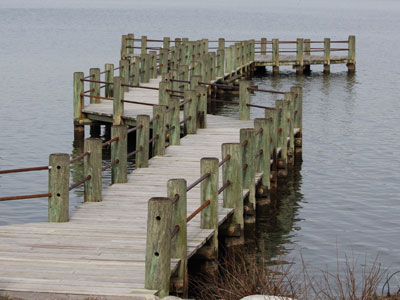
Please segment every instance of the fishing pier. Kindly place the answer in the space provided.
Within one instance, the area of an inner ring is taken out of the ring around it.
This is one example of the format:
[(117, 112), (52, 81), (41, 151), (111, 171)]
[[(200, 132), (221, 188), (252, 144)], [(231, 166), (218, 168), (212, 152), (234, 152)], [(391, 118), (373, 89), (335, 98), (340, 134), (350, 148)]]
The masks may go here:
[[(48, 171), (49, 190), (41, 194), (1, 197), (1, 201), (48, 197), (48, 222), (0, 226), (0, 294), (33, 299), (82, 299), (93, 296), (103, 299), (153, 299), (171, 294), (188, 297), (188, 261), (193, 258), (213, 267), (218, 259), (218, 246), (221, 241), (228, 247), (244, 245), (246, 228), (254, 225), (257, 207), (268, 202), (270, 195), (285, 179), (294, 166), (302, 162), (302, 88), (294, 86), (285, 91), (264, 90), (252, 85), (250, 80), (257, 68), (271, 66), (276, 74), (280, 65), (293, 65), (297, 73), (305, 73), (311, 64), (320, 64), (327, 73), (331, 64), (344, 63), (352, 73), (355, 69), (355, 37), (349, 36), (346, 48), (330, 48), (335, 41), (324, 39), (322, 48), (312, 48), (313, 41), (298, 39), (291, 43), (275, 40), (218, 41), (178, 39), (151, 40), (144, 36), (137, 40), (133, 34), (122, 35), (120, 62), (118, 66), (105, 64), (104, 71), (93, 67), (87, 75), (82, 72), (74, 72), (74, 141), (83, 145), (82, 153), (72, 158), (68, 153), (50, 153), (48, 165), (31, 168), (0, 170), (0, 175), (22, 172)], [(239, 106), (238, 118), (226, 117), (213, 114), (218, 103)], [(272, 106), (251, 104), (251, 95), (255, 93), (271, 94), (279, 97)], [(84, 184), (84, 204), (70, 209), (69, 192)], [(84, 161), (84, 174), (81, 180), (70, 183), (70, 165)], [(111, 185), (102, 190), (102, 177), (105, 170), (111, 170)], [(105, 165), (102, 156), (103, 147), (111, 147), (111, 162)], [(264, 118), (250, 119), (250, 109), (263, 110)], [(128, 174), (127, 160), (135, 158), (135, 169)], [(105, 141), (100, 140), (101, 125), (110, 137)], [(239, 101), (223, 98), (228, 92), (238, 95)], [(84, 126), (90, 126), (91, 137), (84, 139)], [(281, 44), (296, 46), (295, 50), (282, 50)], [(330, 56), (331, 51), (348, 52), (342, 56)], [(283, 51), (296, 51), (296, 55), (287, 55)], [(318, 50), (322, 55), (309, 55)]]

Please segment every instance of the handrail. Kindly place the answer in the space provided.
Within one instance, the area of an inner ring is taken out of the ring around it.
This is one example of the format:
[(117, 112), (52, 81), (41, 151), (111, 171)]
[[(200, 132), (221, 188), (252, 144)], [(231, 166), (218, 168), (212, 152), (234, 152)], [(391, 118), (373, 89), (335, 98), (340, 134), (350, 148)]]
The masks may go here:
[(51, 169), (50, 168), (49, 166), (41, 166), (39, 167), (24, 168), (18, 169), (0, 170), (0, 174), (20, 173), (25, 172), (38, 171)]
[(14, 196), (4, 197), (0, 197), (0, 201), (18, 200), (28, 199), (41, 198), (47, 197), (51, 197), (53, 195), (50, 193), (45, 193), (41, 194), (36, 194), (28, 195)]

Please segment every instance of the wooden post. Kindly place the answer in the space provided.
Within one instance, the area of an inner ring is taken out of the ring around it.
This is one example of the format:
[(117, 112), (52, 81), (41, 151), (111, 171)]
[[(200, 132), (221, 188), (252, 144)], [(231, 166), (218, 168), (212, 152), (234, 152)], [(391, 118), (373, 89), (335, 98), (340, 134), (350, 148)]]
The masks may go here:
[(199, 81), (200, 82), (202, 81), (202, 77), (200, 75), (196, 75), (192, 74), (190, 78), (190, 89), (192, 90), (196, 90), (199, 85)]
[(284, 105), (286, 105), (286, 119), (288, 131), (287, 133), (289, 138), (288, 155), (288, 161), (292, 166), (294, 163), (294, 128), (293, 124), (294, 110), (294, 94), (291, 92), (287, 92), (284, 96), (285, 102), (284, 100)]
[(145, 54), (141, 54), (140, 57), (140, 82), (141, 82), (145, 83), (147, 78), (146, 70), (146, 65), (147, 55)]
[(153, 107), (153, 121), (152, 125), (153, 129), (153, 136), (159, 136), (153, 142), (153, 149), (152, 147), (153, 152), (152, 152), (154, 156), (158, 155), (161, 156), (165, 154), (165, 133), (166, 135), (165, 128), (166, 106), (164, 105), (156, 105), (154, 106)]
[(168, 105), (170, 101), (170, 93), (166, 90), (169, 90), (171, 85), (170, 82), (166, 82), (160, 81), (159, 86), (159, 104), (162, 105)]
[[(302, 89), (303, 88), (295, 86), (297, 87), (291, 87), (291, 92), (294, 93), (294, 115), (293, 126), (298, 133), (295, 136), (295, 154), (300, 156), (302, 152)], [(298, 158), (301, 162), (301, 156), (300, 157), (296, 157), (297, 160)]]
[(70, 166), (70, 158), (69, 154), (61, 153), (57, 153), (49, 155), (49, 166), (48, 191), (51, 195), (48, 199), (48, 222), (69, 222), (69, 188)]
[(163, 48), (169, 51), (170, 49), (170, 37), (164, 37), (163, 40)]
[(127, 55), (127, 35), (122, 35), (121, 42), (121, 59), (124, 59)]
[(198, 106), (197, 127), (199, 128), (206, 128), (207, 126), (207, 100), (208, 90), (207, 86), (203, 86), (199, 85), (196, 89), (196, 95), (198, 99)]
[(269, 144), (270, 146), (269, 151), (273, 160), (271, 178), (272, 176), (273, 182), (273, 186), (271, 183), (271, 187), (277, 188), (277, 167), (278, 159), (277, 155), (278, 141), (277, 142), (278, 136), (278, 127), (277, 123), (278, 119), (278, 113), (277, 109), (267, 109), (269, 110), (265, 110), (265, 117), (268, 121), (269, 126), (269, 130), (268, 134), (269, 138)]
[(234, 212), (232, 216), (231, 222), (228, 226), (227, 235), (232, 236), (241, 237), (236, 243), (242, 244), (244, 239), (242, 232), (244, 224), (243, 211), (243, 179), (242, 150), (243, 152), (242, 146), (238, 143), (224, 143), (222, 146), (222, 160), (229, 155), (230, 159), (222, 165), (222, 171), (223, 185), (229, 181), (229, 185), (223, 192), (223, 206), (226, 208), (234, 208)]
[(232, 47), (228, 47), (227, 49), (226, 47), (226, 54), (225, 52), (226, 58), (226, 71), (228, 74), (230, 76), (232, 72)]
[(122, 117), (124, 113), (124, 102), (122, 102), (122, 101), (124, 97), (124, 90), (122, 86), (123, 79), (120, 77), (114, 77), (114, 81), (113, 86), (114, 90), (113, 111), (113, 124), (116, 125), (122, 125), (123, 121)]
[(217, 52), (217, 67), (216, 65), (217, 71), (217, 77), (220, 78), (224, 78), (225, 72), (225, 49), (218, 49)]
[(84, 91), (84, 83), (83, 81), (84, 77), (84, 73), (82, 72), (75, 72), (73, 78), (73, 88), (74, 86), (73, 97), (74, 116), (75, 130), (77, 130), (82, 131), (83, 129), (79, 127), (84, 127), (81, 125), (77, 125), (79, 122), (83, 117), (82, 110), (84, 105), (83, 98), (81, 95)]
[(85, 177), (89, 176), (92, 178), (84, 183), (84, 202), (98, 202), (102, 201), (102, 144), (101, 139), (95, 138), (90, 138), (85, 140), (84, 148), (84, 152), (88, 151), (90, 154), (84, 157), (84, 171)]
[(180, 259), (180, 263), (178, 271), (178, 282), (174, 282), (177, 292), (184, 294), (187, 298), (188, 290), (188, 277), (187, 260), (188, 262), (187, 253), (187, 224), (186, 220), (187, 214), (187, 183), (185, 179), (170, 179), (167, 184), (167, 191), (169, 199), (173, 199), (177, 196), (180, 198), (173, 204), (172, 211), (172, 221), (171, 232), (176, 226), (180, 226), (176, 234), (172, 239), (171, 250), (171, 257), (174, 258)]
[(272, 54), (273, 68), (273, 72), (274, 74), (278, 74), (279, 72), (279, 39), (273, 39), (272, 42)]
[(148, 203), (147, 235), (146, 244), (145, 278), (145, 289), (158, 290), (158, 296), (163, 297), (167, 296), (169, 293), (171, 266), (171, 235), (172, 213), (172, 203), (171, 199), (158, 197), (160, 198), (151, 198)]
[(330, 72), (330, 38), (325, 38), (324, 41), (324, 63), (323, 72), (327, 74), (331, 73)]
[(225, 39), (223, 38), (219, 38), (218, 41), (218, 50), (224, 50), (225, 48)]
[(138, 115), (136, 121), (137, 126), (136, 137), (136, 145), (137, 149), (141, 148), (141, 152), (140, 150), (136, 155), (136, 168), (147, 168), (148, 166), (149, 154), (149, 128), (150, 122), (149, 124), (150, 119), (149, 115)]
[(127, 54), (129, 55), (133, 55), (134, 53), (134, 33), (133, 35), (132, 33), (127, 35)]
[(150, 70), (151, 70), (150, 74), (150, 78), (152, 79), (156, 79), (157, 77), (157, 52), (155, 51), (151, 51), (149, 52), (150, 58)]
[(119, 137), (117, 141), (113, 142), (111, 145), (111, 163), (118, 160), (119, 162), (112, 166), (111, 173), (111, 180), (112, 184), (117, 183), (127, 183), (127, 127), (124, 125), (113, 125), (111, 128), (111, 138)]
[[(90, 82), (90, 96), (100, 96), (100, 84), (95, 82)], [(100, 69), (98, 68), (91, 68), (90, 71), (90, 80), (96, 81), (100, 81)], [(91, 104), (96, 103), (100, 103), (100, 99), (92, 98), (90, 98), (90, 102)]]
[(245, 80), (240, 80), (239, 85), (239, 119), (242, 120), (250, 120), (250, 107), (246, 104), (250, 104), (251, 100), (251, 92), (249, 89), (251, 85), (251, 81)]
[(296, 73), (300, 75), (303, 74), (304, 69), (303, 64), (304, 66), (304, 54), (303, 56), (304, 50), (304, 41), (302, 38), (298, 38), (297, 41), (297, 45), (296, 60), (296, 64), (295, 69), (296, 67)]
[(184, 118), (186, 118), (190, 117), (190, 119), (184, 123), (185, 131), (189, 134), (195, 134), (197, 131), (197, 111), (198, 99), (196, 96), (196, 91), (189, 90), (184, 92), (184, 99), (185, 101), (190, 99), (191, 101), (184, 104)]
[(261, 38), (261, 55), (266, 55), (267, 47), (267, 38)]
[[(122, 60), (120, 60), (120, 62), (119, 67), (120, 65), (119, 74), (122, 79), (124, 84), (129, 84), (129, 61), (126, 59)], [(123, 88), (125, 93), (129, 91), (129, 87), (125, 86)]]
[(255, 186), (255, 130), (252, 128), (242, 128), (240, 131), (240, 143), (243, 149), (242, 154), (243, 178), (243, 190), (249, 190), (249, 194), (248, 198), (249, 206), (248, 208), (254, 212), (256, 209)]
[(210, 74), (209, 78), (211, 82), (212, 81), (216, 79), (216, 52), (210, 52), (209, 55), (209, 70)]
[(281, 160), (278, 164), (284, 169), (286, 168), (287, 164), (287, 123), (285, 119), (286, 111), (286, 107), (284, 104), (284, 100), (276, 100), (275, 102), (275, 106), (277, 110), (277, 116), (278, 118), (277, 122), (278, 126), (277, 130), (278, 134), (277, 138), (278, 146), (281, 150), (280, 159)]
[(180, 143), (180, 100), (176, 98), (171, 98), (170, 101), (170, 108), (175, 108), (171, 111), (170, 120), (170, 128), (174, 128), (170, 131), (170, 133), (169, 143), (172, 145), (179, 145)]
[(141, 53), (142, 55), (147, 54), (147, 36), (142, 36), (141, 39)]
[[(263, 174), (261, 182), (262, 188), (266, 193), (270, 188), (270, 159), (271, 155), (270, 150), (269, 120), (265, 118), (258, 118), (254, 120), (254, 128), (256, 132), (261, 129), (263, 130), (257, 135), (257, 145), (255, 153), (259, 156), (256, 161), (256, 171)], [(262, 151), (261, 155), (259, 151)]]
[(145, 66), (144, 71), (145, 71), (144, 75), (144, 79), (143, 83), (148, 83), (150, 82), (151, 74), (151, 56), (150, 54), (146, 54), (145, 57)]
[(201, 172), (201, 177), (208, 173), (212, 174), (208, 178), (202, 181), (200, 185), (200, 204), (202, 205), (209, 200), (210, 204), (205, 208), (201, 212), (201, 220), (200, 229), (210, 229), (214, 230), (214, 234), (209, 243), (211, 247), (211, 251), (212, 257), (217, 258), (218, 254), (218, 202), (219, 168), (218, 166), (219, 162), (218, 158), (202, 158), (200, 162)]
[(250, 40), (250, 61), (253, 62), (255, 61), (255, 40), (253, 39), (254, 40)]
[(169, 53), (167, 49), (162, 48), (161, 50), (160, 48), (160, 55), (159, 59), (160, 67), (160, 73), (162, 74), (168, 72), (168, 57)]
[(308, 56), (310, 55), (311, 41), (310, 39), (305, 39), (304, 42), (304, 55)]
[(141, 61), (139, 56), (136, 56), (132, 57), (130, 65), (131, 74), (131, 78), (130, 83), (133, 85), (139, 85), (140, 81), (141, 74), (140, 73), (140, 69)]
[[(114, 79), (114, 64), (105, 64), (105, 82), (108, 82), (113, 83)], [(109, 97), (112, 98), (113, 96), (113, 84), (107, 84), (105, 87), (105, 97)]]
[[(188, 65), (180, 65), (179, 70), (178, 69), (179, 74), (178, 79), (184, 81), (188, 81), (189, 77), (189, 69)], [(183, 91), (189, 88), (189, 84), (185, 83), (179, 83), (179, 90)]]
[(348, 69), (348, 72), (351, 73), (355, 72), (356, 54), (356, 39), (355, 35), (350, 35), (348, 39), (348, 59), (349, 61), (347, 65)]

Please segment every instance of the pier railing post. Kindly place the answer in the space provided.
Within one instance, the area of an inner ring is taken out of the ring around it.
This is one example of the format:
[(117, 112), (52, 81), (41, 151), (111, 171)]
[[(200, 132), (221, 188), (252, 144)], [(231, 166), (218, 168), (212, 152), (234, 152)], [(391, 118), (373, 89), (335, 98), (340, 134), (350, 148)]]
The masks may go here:
[(155, 51), (149, 51), (150, 59), (150, 70), (151, 70), (150, 74), (150, 78), (152, 79), (156, 79), (157, 77), (157, 52)]
[(305, 39), (304, 42), (304, 55), (310, 56), (308, 55), (310, 55), (311, 41), (310, 39)]
[(279, 39), (273, 39), (272, 42), (272, 54), (273, 68), (273, 72), (274, 74), (278, 74), (279, 72), (279, 64), (280, 66), (279, 59)]
[(200, 229), (210, 229), (214, 230), (214, 234), (209, 243), (211, 248), (210, 255), (211, 258), (217, 258), (218, 254), (218, 202), (219, 168), (218, 166), (219, 162), (218, 158), (202, 158), (200, 162), (201, 174), (199, 175), (203, 176), (209, 173), (212, 175), (200, 183), (200, 204), (202, 205), (209, 201), (211, 203), (201, 211), (201, 222)]
[(84, 202), (98, 202), (102, 201), (102, 146), (101, 139), (95, 138), (90, 138), (85, 140), (84, 147), (84, 152), (89, 152), (91, 153), (84, 158), (84, 171), (85, 177), (90, 176), (90, 180), (86, 181), (84, 184)]
[[(94, 96), (96, 97), (100, 96), (100, 84), (97, 82), (90, 82), (90, 96)], [(98, 68), (91, 68), (90, 71), (90, 80), (95, 81), (100, 81), (100, 69)], [(90, 102), (91, 104), (96, 103), (100, 103), (100, 99), (92, 98), (90, 98)]]
[(255, 154), (257, 156), (256, 161), (256, 168), (257, 172), (261, 172), (263, 174), (261, 180), (261, 186), (262, 192), (260, 189), (258, 193), (265, 196), (270, 189), (270, 156), (271, 158), (270, 149), (269, 120), (265, 118), (258, 118), (254, 120), (254, 127), (256, 132), (258, 132), (257, 137), (256, 149)]
[(271, 182), (271, 187), (277, 188), (277, 171), (278, 157), (277, 153), (278, 143), (278, 123), (277, 125), (278, 119), (278, 112), (276, 108), (275, 109), (271, 109), (265, 110), (265, 117), (268, 121), (269, 125), (269, 131), (268, 133), (269, 137), (270, 153), (273, 160), (272, 166), (271, 169), (271, 176), (273, 183), (273, 185)]
[(162, 74), (168, 72), (168, 57), (169, 53), (167, 49), (163, 48), (161, 49), (160, 50), (159, 62), (160, 66), (160, 73)]
[(170, 99), (170, 92), (166, 90), (169, 90), (171, 85), (169, 81), (168, 82), (164, 81), (160, 81), (159, 86), (159, 104), (162, 105), (169, 105)]
[(223, 192), (223, 202), (225, 208), (234, 208), (234, 212), (230, 223), (226, 232), (228, 236), (237, 237), (238, 239), (231, 240), (231, 245), (239, 244), (243, 244), (244, 240), (243, 234), (242, 234), (244, 225), (243, 210), (243, 190), (242, 153), (243, 149), (239, 143), (224, 143), (222, 146), (222, 157), (223, 159), (229, 155), (230, 159), (222, 165), (222, 172), (223, 184), (230, 183)]
[(303, 74), (304, 68), (303, 66), (304, 62), (304, 41), (302, 38), (298, 38), (297, 40), (297, 44), (296, 61), (296, 73), (299, 74)]
[[(108, 82), (113, 83), (114, 79), (114, 64), (105, 64), (105, 82)], [(105, 97), (113, 97), (113, 84), (107, 84), (105, 87)]]
[(138, 115), (136, 119), (137, 128), (136, 133), (136, 145), (137, 149), (141, 149), (136, 155), (136, 168), (148, 168), (149, 152), (149, 135), (150, 119), (149, 115)]
[(51, 195), (48, 199), (48, 222), (69, 222), (69, 188), (70, 166), (70, 158), (69, 154), (61, 153), (51, 154), (49, 157), (49, 168), (48, 191)]
[(130, 59), (131, 78), (130, 83), (133, 85), (139, 85), (141, 75), (140, 73), (140, 69), (141, 61), (139, 56), (135, 56)]
[(267, 49), (267, 38), (261, 38), (261, 55), (266, 55), (267, 51), (266, 53)]
[[(119, 70), (119, 76), (123, 79), (123, 83), (125, 84), (129, 84), (129, 61), (126, 59), (122, 60), (120, 60), (119, 65), (120, 69)], [(123, 88), (125, 93), (129, 91), (129, 87), (126, 86)]]
[(293, 124), (294, 110), (294, 93), (290, 92), (286, 92), (284, 96), (284, 101), (286, 105), (286, 120), (287, 124), (288, 132), (287, 132), (289, 140), (288, 151), (288, 163), (291, 165), (295, 164), (294, 163), (294, 128)]
[(251, 100), (251, 92), (249, 89), (251, 85), (251, 81), (245, 80), (240, 80), (239, 85), (239, 119), (242, 120), (250, 120), (250, 107), (246, 104), (250, 104)]
[(211, 81), (216, 79), (216, 52), (210, 52), (209, 55), (209, 60), (210, 80)]
[(170, 108), (175, 108), (171, 111), (170, 120), (170, 128), (173, 128), (170, 130), (170, 134), (169, 143), (172, 145), (179, 145), (180, 143), (180, 100), (176, 98), (171, 98), (170, 103)]
[(349, 72), (351, 73), (355, 71), (356, 55), (356, 39), (355, 35), (350, 35), (348, 39), (348, 59), (349, 61), (347, 65), (348, 69)]
[(198, 106), (197, 127), (199, 128), (206, 128), (207, 126), (207, 100), (208, 90), (207, 86), (204, 86), (198, 85), (196, 89), (196, 94), (198, 101)]
[(147, 289), (158, 290), (158, 296), (163, 297), (167, 296), (169, 293), (171, 261), (171, 235), (172, 213), (172, 203), (171, 199), (158, 197), (160, 198), (151, 198), (148, 203), (147, 233), (146, 244), (145, 277), (145, 288)]
[(126, 41), (127, 47), (127, 54), (129, 55), (133, 55), (134, 53), (134, 34), (131, 33), (127, 35), (127, 43)]
[(240, 143), (243, 149), (242, 154), (242, 159), (243, 181), (243, 190), (249, 190), (248, 202), (245, 208), (245, 214), (254, 213), (256, 209), (255, 188), (255, 130), (252, 128), (242, 128), (240, 131)]
[(144, 55), (142, 54), (147, 54), (147, 36), (142, 36), (141, 39), (141, 54)]
[(174, 258), (180, 259), (180, 263), (178, 271), (177, 281), (173, 282), (176, 292), (187, 296), (188, 290), (187, 250), (187, 223), (186, 219), (187, 215), (187, 183), (185, 179), (170, 179), (167, 184), (167, 192), (169, 199), (178, 199), (173, 203), (172, 212), (172, 222), (171, 231), (177, 230), (175, 237), (172, 237), (171, 252), (171, 257)]
[(112, 184), (117, 183), (127, 183), (127, 127), (124, 125), (113, 125), (111, 128), (111, 137), (114, 138), (118, 137), (118, 140), (111, 144), (111, 162), (119, 161), (112, 166), (111, 173), (111, 180)]
[(324, 63), (323, 72), (327, 74), (331, 73), (330, 72), (330, 38), (325, 38), (324, 41)]
[(184, 118), (189, 118), (189, 120), (184, 123), (185, 130), (187, 134), (195, 134), (197, 131), (197, 113), (198, 99), (196, 96), (196, 91), (188, 90), (190, 91), (185, 91), (184, 95), (184, 99), (185, 101), (190, 100), (190, 101), (184, 104)]
[(152, 125), (153, 129), (153, 135), (154, 137), (158, 136), (153, 142), (153, 149), (152, 147), (153, 152), (152, 152), (154, 156), (158, 155), (161, 156), (165, 154), (165, 133), (166, 135), (165, 128), (166, 106), (164, 105), (157, 105), (153, 106), (153, 121)]
[(217, 67), (216, 65), (217, 71), (217, 77), (222, 78), (224, 78), (225, 72), (225, 49), (218, 49), (217, 52)]
[[(294, 93), (294, 116), (293, 127), (297, 130), (298, 128), (298, 132), (295, 136), (295, 152), (296, 156), (301, 154), (302, 150), (302, 89), (303, 88), (295, 86), (297, 87), (291, 87), (291, 92)], [(297, 158), (295, 159), (300, 158), (301, 161), (301, 156), (299, 157), (295, 157)]]
[(124, 59), (127, 55), (127, 35), (122, 35), (121, 42), (121, 59)]
[(140, 82), (146, 83), (148, 81), (146, 81), (147, 79), (146, 68), (147, 54), (140, 54)]
[[(180, 65), (179, 70), (178, 69), (179, 74), (178, 79), (184, 81), (188, 81), (189, 77), (189, 69), (188, 65)], [(188, 89), (189, 85), (190, 84), (184, 83), (179, 83), (178, 87), (179, 86), (180, 87), (179, 90), (183, 91)]]
[(250, 61), (253, 62), (255, 61), (255, 40), (253, 39), (254, 40), (250, 40)]
[(114, 91), (113, 110), (113, 124), (116, 125), (122, 125), (123, 121), (122, 117), (124, 113), (124, 102), (122, 101), (124, 97), (124, 90), (122, 85), (123, 79), (120, 77), (114, 77), (113, 86)]
[(170, 37), (164, 37), (163, 40), (163, 48), (169, 51), (170, 49)]
[(287, 123), (285, 118), (286, 114), (286, 107), (284, 104), (284, 100), (276, 100), (275, 102), (275, 106), (277, 110), (277, 115), (278, 119), (277, 121), (278, 127), (277, 125), (278, 138), (277, 136), (278, 147), (281, 149), (280, 154), (280, 158), (278, 161), (278, 166), (279, 168), (284, 170), (281, 174), (284, 178), (287, 174), (287, 169), (286, 171), (287, 163), (287, 127)]
[(84, 90), (84, 83), (83, 81), (84, 77), (84, 73), (82, 72), (75, 72), (73, 78), (73, 85), (74, 89), (73, 94), (73, 102), (74, 112), (73, 110), (74, 118), (74, 133), (75, 139), (79, 139), (84, 133), (84, 126), (79, 124), (79, 122), (83, 117), (82, 111), (84, 104), (83, 95), (82, 97)]
[(231, 46), (227, 48), (226, 49), (226, 59), (225, 57), (226, 63), (226, 71), (229, 75), (230, 76), (232, 72), (232, 48)]

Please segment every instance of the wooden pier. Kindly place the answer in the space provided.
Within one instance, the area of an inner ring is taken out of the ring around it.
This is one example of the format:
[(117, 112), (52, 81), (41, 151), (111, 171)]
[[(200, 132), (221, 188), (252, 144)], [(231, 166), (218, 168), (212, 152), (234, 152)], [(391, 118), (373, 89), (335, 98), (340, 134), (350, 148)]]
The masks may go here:
[[(186, 298), (188, 291), (188, 260), (195, 256), (212, 265), (218, 258), (218, 242), (222, 237), (227, 247), (244, 244), (245, 227), (254, 222), (256, 207), (265, 202), (271, 192), (285, 182), (285, 178), (295, 164), (301, 162), (302, 133), (302, 88), (294, 87), (287, 91), (262, 90), (252, 85), (249, 80), (257, 66), (269, 64), (269, 58), (256, 59), (256, 42), (252, 40), (236, 42), (228, 48), (224, 39), (219, 39), (217, 51), (213, 52), (207, 40), (194, 41), (175, 39), (173, 48), (169, 37), (163, 40), (135, 39), (132, 34), (122, 36), (121, 59), (119, 67), (107, 63), (103, 72), (96, 68), (91, 69), (88, 75), (78, 72), (74, 74), (74, 122), (76, 143), (84, 143), (83, 153), (73, 159), (67, 154), (50, 154), (48, 166), (0, 171), (0, 174), (47, 170), (49, 178), (49, 190), (43, 194), (0, 198), (0, 201), (45, 197), (49, 199), (49, 222), (0, 226), (0, 295), (10, 295), (28, 299), (71, 298), (82, 299), (91, 296), (107, 299), (153, 299), (173, 293)], [(210, 114), (218, 101), (239, 106), (239, 119)], [(251, 104), (251, 94), (260, 92), (282, 95), (273, 107)], [(84, 205), (69, 209), (69, 191), (84, 183)], [(90, 125), (94, 137), (102, 125), (111, 130), (111, 139), (105, 142), (93, 137), (84, 140), (84, 125)], [(84, 177), (78, 182), (70, 183), (70, 164), (84, 160)], [(221, 90), (239, 92), (239, 102), (219, 98)], [(102, 172), (111, 168), (111, 186), (102, 191)], [(111, 163), (102, 165), (102, 147), (111, 146)], [(265, 117), (250, 121), (250, 108), (265, 110)], [(128, 157), (135, 157), (135, 170), (127, 175), (127, 161)], [(128, 138), (135, 137), (135, 150), (128, 153)], [(149, 46), (148, 43), (162, 43), (162, 47)], [(263, 39), (260, 51), (267, 50)], [(347, 59), (344, 63), (350, 64), (356, 61)], [(135, 53), (135, 48), (140, 48), (140, 54)], [(308, 63), (305, 55), (303, 65)]]

